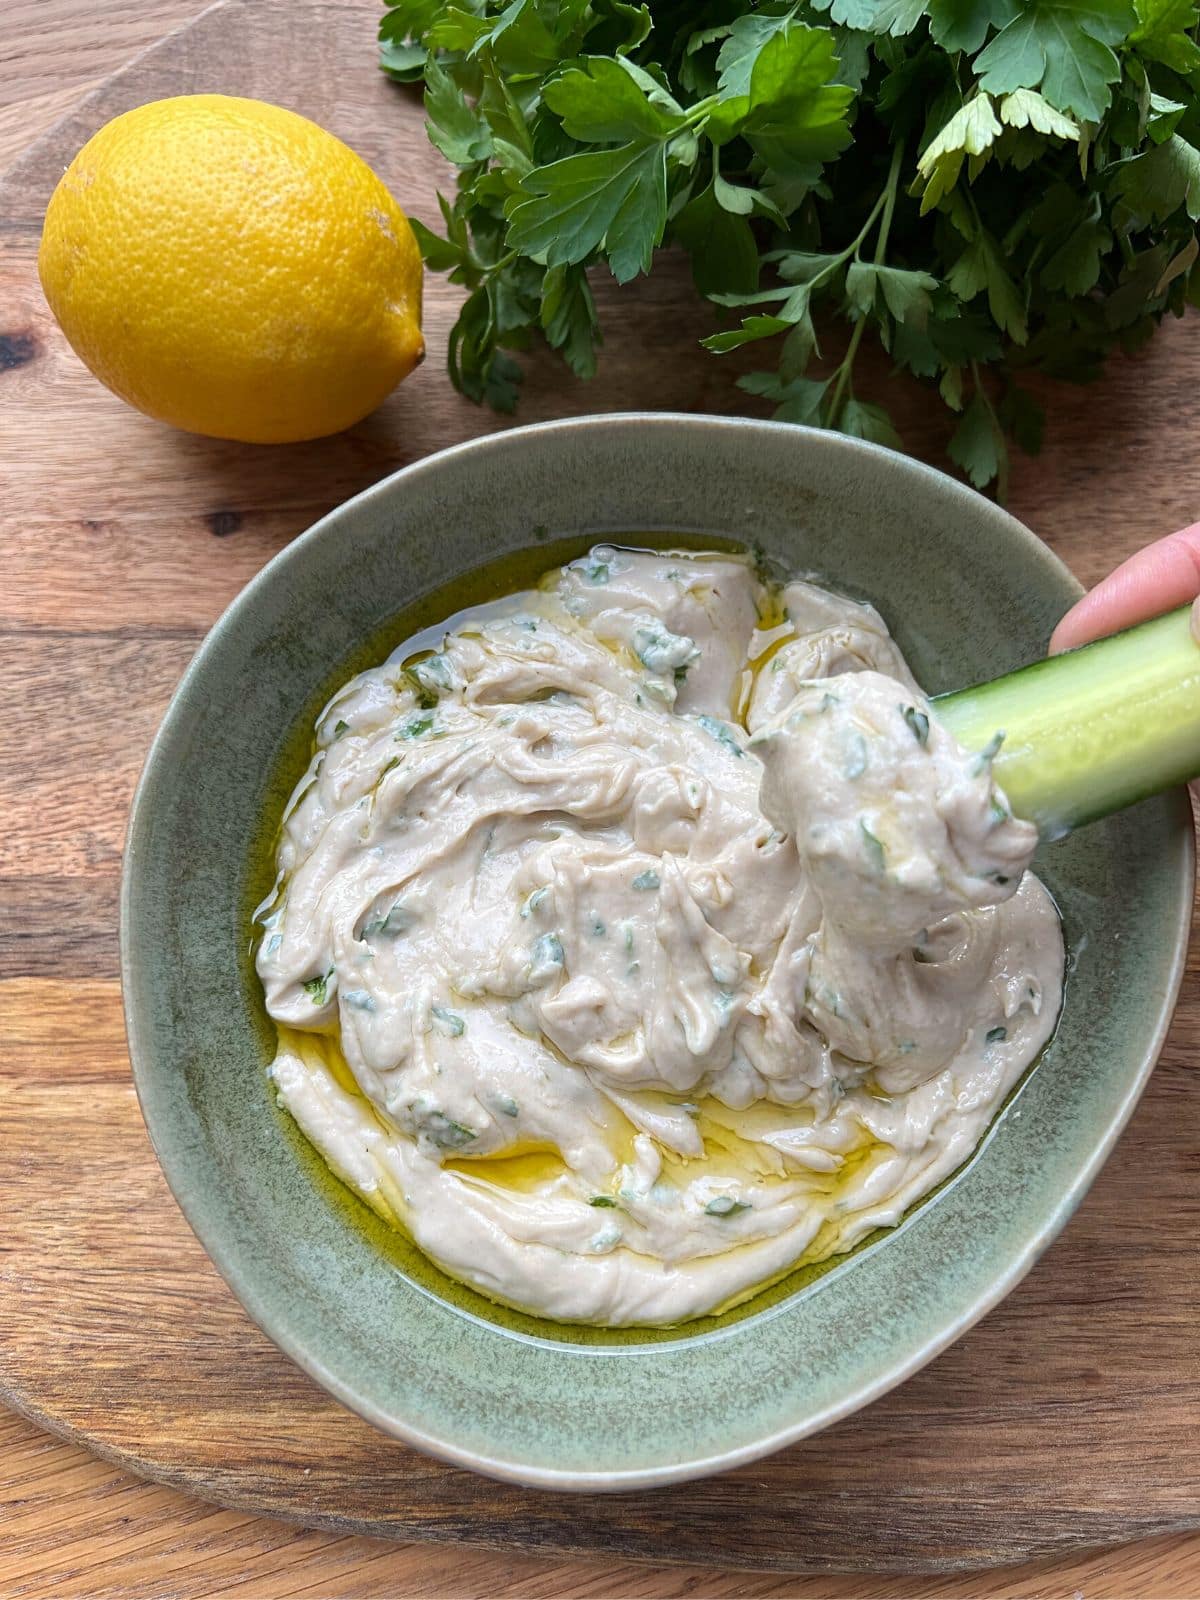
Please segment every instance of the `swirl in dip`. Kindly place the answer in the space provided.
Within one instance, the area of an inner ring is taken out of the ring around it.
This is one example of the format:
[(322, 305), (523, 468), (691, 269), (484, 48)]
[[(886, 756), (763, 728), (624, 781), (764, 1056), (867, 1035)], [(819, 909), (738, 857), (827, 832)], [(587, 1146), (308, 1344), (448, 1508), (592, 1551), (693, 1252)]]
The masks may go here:
[(769, 587), (740, 556), (597, 548), (506, 604), (459, 614), (436, 652), (390, 661), (347, 682), (318, 719), (314, 757), (286, 809), (256, 963), (280, 1040), (271, 1072), (278, 1098), (340, 1177), (450, 1273), (494, 1298), (553, 1318), (588, 1323), (670, 1325), (725, 1307), (801, 1262), (843, 1251), (901, 1214), (962, 1163), (1053, 1028), (1061, 1000), (1064, 946), (1053, 901), (1027, 868), (1036, 830), (1013, 817), (984, 754), (966, 752), (941, 728), (876, 611), (805, 582)]

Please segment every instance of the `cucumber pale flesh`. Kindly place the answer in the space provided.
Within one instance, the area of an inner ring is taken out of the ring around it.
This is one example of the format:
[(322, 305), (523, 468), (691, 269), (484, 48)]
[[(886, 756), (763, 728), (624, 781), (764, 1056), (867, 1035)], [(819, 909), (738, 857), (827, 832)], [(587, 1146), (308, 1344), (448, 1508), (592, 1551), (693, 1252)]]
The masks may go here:
[(1200, 647), (1191, 634), (1189, 605), (1127, 631), (1031, 665), (1002, 678), (936, 698), (933, 703), (937, 716), (965, 748), (983, 751), (1003, 734), (994, 762), (994, 772), (1016, 815), (1034, 822), (1048, 839), (1200, 775)]

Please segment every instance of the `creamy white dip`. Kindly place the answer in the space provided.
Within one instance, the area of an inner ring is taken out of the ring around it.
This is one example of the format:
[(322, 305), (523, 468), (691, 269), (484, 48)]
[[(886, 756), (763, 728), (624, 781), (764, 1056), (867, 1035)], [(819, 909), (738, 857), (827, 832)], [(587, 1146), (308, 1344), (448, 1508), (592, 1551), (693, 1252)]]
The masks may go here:
[(338, 1174), (444, 1268), (493, 1298), (558, 1319), (603, 1324), (673, 1324), (726, 1306), (802, 1261), (822, 1259), (888, 1224), (961, 1164), (1053, 1029), (1061, 999), (1064, 948), (1053, 901), (1026, 867), (1037, 839), (992, 781), (989, 753), (965, 753), (939, 724), (876, 611), (802, 581), (772, 590), (738, 556), (642, 553), (601, 546), (505, 605), (461, 614), (434, 653), (390, 661), (349, 681), (319, 717), (314, 757), (286, 810), (257, 962), (280, 1043), (271, 1073), (279, 1099)]

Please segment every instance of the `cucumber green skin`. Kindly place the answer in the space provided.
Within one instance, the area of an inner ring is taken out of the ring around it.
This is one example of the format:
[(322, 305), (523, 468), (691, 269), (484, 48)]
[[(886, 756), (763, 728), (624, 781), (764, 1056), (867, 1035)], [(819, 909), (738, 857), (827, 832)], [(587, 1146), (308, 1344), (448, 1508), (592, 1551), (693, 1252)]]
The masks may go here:
[(1005, 736), (992, 768), (1016, 815), (1035, 823), (1044, 837), (1051, 838), (1200, 775), (1200, 647), (1190, 633), (1190, 605), (1126, 631), (1031, 665), (1002, 678), (935, 698), (932, 704), (939, 719), (967, 749), (983, 750), (999, 731)]

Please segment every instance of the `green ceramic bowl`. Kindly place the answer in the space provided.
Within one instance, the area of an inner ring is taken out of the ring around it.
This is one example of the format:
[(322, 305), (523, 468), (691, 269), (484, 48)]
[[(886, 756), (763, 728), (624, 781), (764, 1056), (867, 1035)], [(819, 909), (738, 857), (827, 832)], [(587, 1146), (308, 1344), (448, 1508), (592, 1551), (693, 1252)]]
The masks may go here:
[(484, 1300), (452, 1287), (338, 1187), (273, 1104), (264, 1075), (272, 1040), (247, 958), (250, 904), (269, 870), (264, 829), (303, 766), (313, 714), (330, 688), (404, 636), (396, 615), (451, 579), (466, 598), (473, 568), (533, 546), (537, 568), (562, 558), (560, 539), (654, 530), (753, 540), (793, 571), (812, 571), (878, 603), (923, 684), (933, 693), (1008, 670), (1042, 653), (1053, 624), (1079, 590), (1057, 558), (1005, 512), (940, 474), (884, 449), (786, 424), (651, 414), (587, 418), (502, 433), (426, 458), (333, 511), (268, 565), (218, 622), (185, 675), (156, 740), (133, 804), (121, 905), (125, 1002), (134, 1073), (146, 1121), (169, 1182), (192, 1226), (250, 1315), (293, 1359), (360, 1415), (419, 1447), (495, 1476), (562, 1489), (631, 1489), (722, 1470), (809, 1434), (878, 1396), (936, 1355), (1012, 1288), (1069, 1218), (1134, 1107), (1160, 1046), (1181, 976), (1191, 902), (1192, 850), (1188, 810), (1180, 794), (1155, 799), (1046, 850), (1039, 868), (1061, 905), (1071, 957), (1065, 1007), (1056, 1036), (967, 1168), (896, 1228), (822, 1274), (791, 1282), (742, 1314), (664, 1334), (581, 1330), (494, 1313)]

